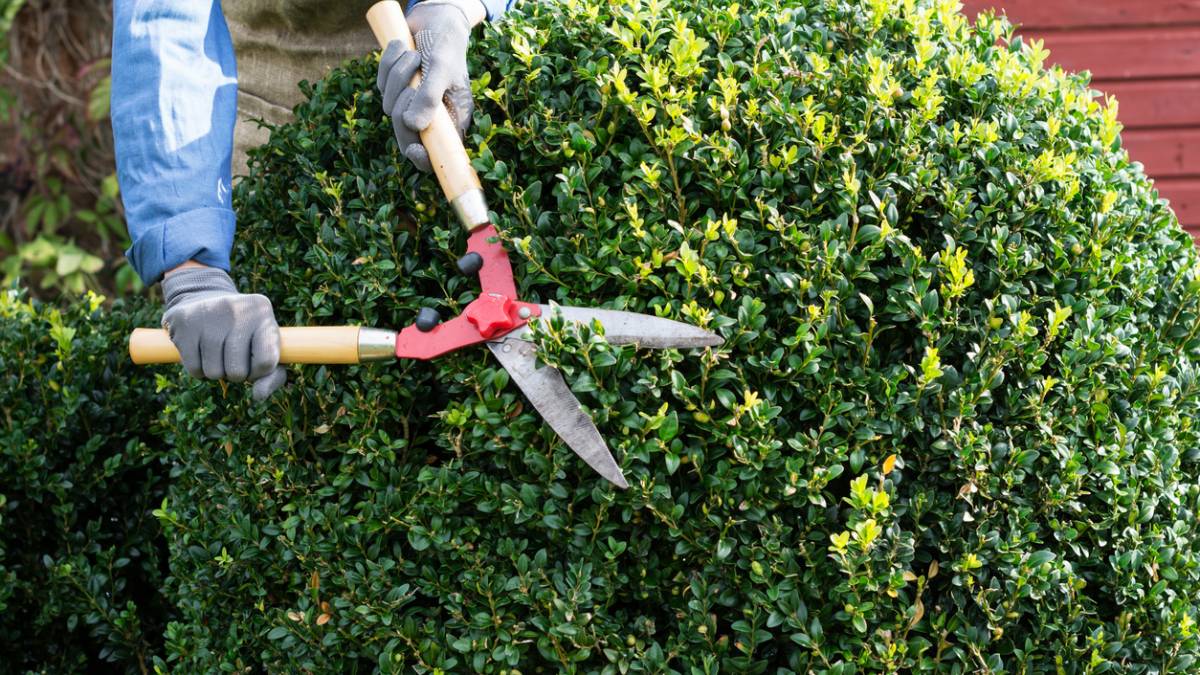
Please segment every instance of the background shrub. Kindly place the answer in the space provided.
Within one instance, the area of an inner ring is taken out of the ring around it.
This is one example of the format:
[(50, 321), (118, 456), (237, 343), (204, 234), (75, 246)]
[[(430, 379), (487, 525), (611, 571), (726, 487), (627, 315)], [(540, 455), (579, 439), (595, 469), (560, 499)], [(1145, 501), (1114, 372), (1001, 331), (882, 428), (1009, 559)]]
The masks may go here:
[[(221, 669), (533, 672), (854, 672), (859, 670), (1181, 672), (1195, 667), (1198, 581), (1196, 375), (1199, 286), (1193, 245), (1120, 146), (1115, 106), (1096, 103), (1081, 77), (1042, 69), (1043, 51), (1011, 40), (1008, 25), (986, 16), (972, 29), (952, 2), (747, 1), (742, 3), (532, 2), (477, 43), (471, 56), (481, 105), (470, 141), (526, 297), (654, 312), (718, 329), (727, 343), (705, 353), (635, 352), (565, 329), (542, 336), (543, 358), (561, 368), (613, 447), (633, 487), (617, 494), (590, 472), (540, 422), (484, 349), (394, 367), (294, 368), (289, 390), (257, 407), (242, 388), (184, 381), (172, 385), (164, 422), (179, 463), (162, 519), (173, 561), (166, 591), (180, 613), (166, 633), (168, 660), (186, 673)], [(235, 265), (242, 284), (273, 297), (282, 323), (404, 325), (427, 303), (453, 314), (475, 293), (452, 269), (464, 241), (434, 183), (397, 159), (367, 59), (314, 84), (294, 123), (276, 130), (236, 192), (242, 225)]]
[(0, 0), (0, 285), (7, 286), (17, 279), (34, 294), (47, 299), (65, 292), (77, 296), (86, 288), (117, 295), (140, 290), (142, 284), (121, 253), (130, 245), (118, 192), (109, 115), (112, 0)]
[(61, 308), (29, 300), (25, 291), (0, 291), (0, 476), (0, 616), (0, 672), (80, 672), (84, 671), (145, 672), (155, 651), (160, 650), (168, 609), (160, 590), (166, 567), (164, 540), (151, 512), (165, 496), (167, 453), (155, 434), (157, 411), (162, 405), (152, 372), (132, 366), (122, 345), (133, 326), (153, 324), (158, 312), (142, 303), (119, 303), (101, 311), (101, 298), (93, 295)]

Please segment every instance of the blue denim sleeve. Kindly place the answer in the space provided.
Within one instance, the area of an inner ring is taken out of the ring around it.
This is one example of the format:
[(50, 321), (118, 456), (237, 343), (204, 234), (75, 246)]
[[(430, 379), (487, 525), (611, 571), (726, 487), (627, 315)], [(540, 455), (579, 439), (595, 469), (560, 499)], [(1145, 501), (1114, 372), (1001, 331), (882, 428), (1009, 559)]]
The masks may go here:
[[(515, 2), (515, 0), (479, 0), (485, 8), (487, 19), (493, 21), (499, 19)], [(418, 4), (421, 0), (408, 0), (406, 6), (406, 10), (410, 10), (414, 5)]]
[(236, 221), (231, 204), (231, 160), (237, 100), (237, 80), (233, 48), (219, 0), (116, 0), (114, 10), (111, 111), (119, 182), (132, 242), (125, 255), (146, 284), (158, 282), (166, 271), (190, 259), (227, 270)]
[(485, 8), (488, 20), (493, 21), (498, 20), (514, 4), (515, 0), (480, 0)]

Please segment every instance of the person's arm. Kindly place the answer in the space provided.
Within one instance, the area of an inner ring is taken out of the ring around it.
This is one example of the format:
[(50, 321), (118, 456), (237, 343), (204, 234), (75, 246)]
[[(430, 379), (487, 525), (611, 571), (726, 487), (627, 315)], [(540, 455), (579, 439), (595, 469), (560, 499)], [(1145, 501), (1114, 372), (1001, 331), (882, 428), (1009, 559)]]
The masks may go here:
[(190, 260), (227, 271), (236, 219), (230, 203), (232, 142), (237, 102), (236, 70), (232, 45), (218, 1), (116, 0), (114, 7), (112, 79), (112, 115), (118, 175), (133, 246), (125, 254), (146, 284), (158, 283), (164, 273)]
[(240, 294), (228, 274), (235, 220), (231, 204), (231, 160), (237, 101), (236, 69), (231, 41), (218, 0), (116, 0), (114, 7), (111, 110), (119, 182), (132, 244), (125, 254), (146, 285), (161, 282), (166, 305), (163, 320), (188, 372), (197, 377), (254, 382), (254, 395), (262, 399), (283, 384), (287, 374), (278, 366), (279, 336), (271, 304), (265, 296)]

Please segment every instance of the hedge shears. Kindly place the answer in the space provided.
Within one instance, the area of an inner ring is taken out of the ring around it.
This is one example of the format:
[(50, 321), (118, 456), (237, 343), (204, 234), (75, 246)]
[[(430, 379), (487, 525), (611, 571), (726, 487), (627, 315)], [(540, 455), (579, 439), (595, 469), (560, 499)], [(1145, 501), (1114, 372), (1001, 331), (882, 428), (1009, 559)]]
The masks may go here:
[[(397, 332), (385, 329), (354, 326), (280, 328), (280, 363), (349, 364), (397, 359), (429, 360), (473, 345), (485, 344), (549, 426), (582, 459), (608, 481), (625, 490), (629, 485), (597, 428), (556, 368), (538, 365), (535, 344), (531, 339), (532, 323), (560, 315), (564, 321), (601, 324), (609, 344), (634, 344), (646, 348), (697, 348), (722, 344), (720, 336), (688, 324), (650, 315), (616, 310), (539, 304), (519, 300), (510, 260), (490, 220), (483, 190), (447, 110), (441, 108), (421, 137), (443, 190), (461, 224), (469, 231), (467, 253), (457, 261), (461, 273), (478, 275), (482, 292), (457, 316), (444, 322), (433, 308), (420, 309), (414, 323)], [(136, 364), (179, 363), (180, 355), (164, 329), (135, 329), (130, 338), (129, 353)], [(413, 40), (399, 4), (393, 0), (383, 0), (368, 10), (367, 19), (382, 47), (397, 39), (413, 50)], [(411, 85), (416, 87), (421, 79), (418, 72)]]

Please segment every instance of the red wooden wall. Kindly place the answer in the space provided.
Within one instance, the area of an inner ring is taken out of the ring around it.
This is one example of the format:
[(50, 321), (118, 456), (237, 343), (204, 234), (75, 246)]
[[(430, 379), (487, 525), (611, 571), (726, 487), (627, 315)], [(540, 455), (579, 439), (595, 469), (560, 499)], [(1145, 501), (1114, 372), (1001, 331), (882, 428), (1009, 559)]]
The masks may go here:
[(1200, 0), (964, 0), (964, 10), (970, 18), (990, 6), (1005, 12), (1025, 36), (1043, 38), (1051, 60), (1070, 70), (1089, 70), (1092, 74), (1094, 88), (1117, 97), (1120, 103), (1119, 118), (1124, 125), (1123, 140), (1133, 159), (1142, 162), (1162, 195), (1169, 200), (1181, 223), (1200, 241)]

